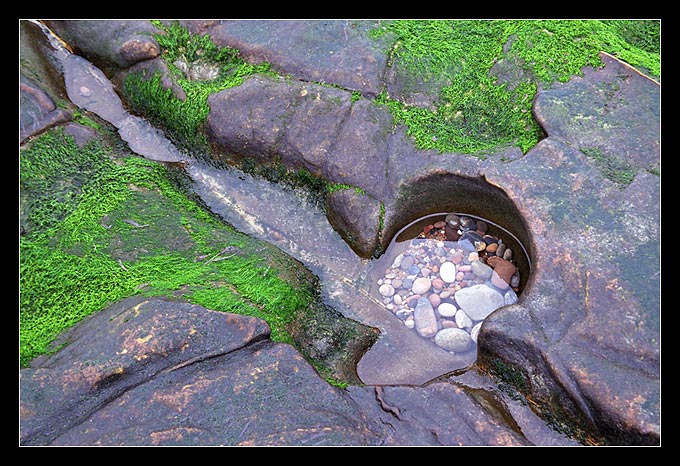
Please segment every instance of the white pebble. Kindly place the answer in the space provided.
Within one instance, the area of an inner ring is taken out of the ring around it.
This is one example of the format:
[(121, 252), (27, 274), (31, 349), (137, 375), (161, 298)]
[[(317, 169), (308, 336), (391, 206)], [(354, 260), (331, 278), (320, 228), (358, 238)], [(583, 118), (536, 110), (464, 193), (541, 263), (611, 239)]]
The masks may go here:
[(457, 310), (456, 306), (451, 303), (449, 303), (445, 302), (440, 304), (437, 309), (439, 314), (443, 317), (452, 317), (456, 314)]
[(384, 284), (379, 287), (379, 293), (384, 297), (390, 297), (394, 295), (395, 291), (394, 287), (390, 284)]
[(469, 331), (472, 328), (473, 324), (472, 320), (469, 317), (463, 310), (458, 310), (455, 314), (455, 321), (459, 328), (463, 328)]
[(455, 281), (456, 273), (456, 265), (451, 262), (445, 262), (440, 266), (439, 274), (442, 280), (447, 283), (451, 283)]

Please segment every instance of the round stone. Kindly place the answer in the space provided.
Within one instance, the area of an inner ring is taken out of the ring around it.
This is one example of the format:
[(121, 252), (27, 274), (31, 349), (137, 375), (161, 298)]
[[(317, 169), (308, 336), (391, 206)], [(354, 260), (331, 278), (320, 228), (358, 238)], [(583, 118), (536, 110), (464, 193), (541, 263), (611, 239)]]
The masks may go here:
[(446, 216), (445, 221), (452, 229), (457, 230), (460, 226), (460, 224), (461, 218), (454, 214), (450, 214)]
[(473, 219), (469, 217), (465, 216), (461, 216), (460, 219), (460, 227), (465, 230), (469, 230), (475, 228), (476, 228), (476, 221)]
[(439, 274), (442, 280), (447, 283), (453, 283), (456, 279), (456, 267), (454, 263), (446, 261), (442, 264), (439, 271)]
[(471, 263), (471, 270), (476, 276), (485, 280), (491, 277), (492, 273), (493, 273), (493, 269), (481, 261), (478, 260)]
[(390, 284), (384, 284), (379, 287), (379, 293), (384, 297), (390, 297), (394, 295), (395, 291), (394, 287)]
[(454, 321), (446, 319), (440, 320), (442, 328), (458, 328), (458, 327)]
[(444, 328), (436, 333), (434, 340), (437, 345), (446, 350), (456, 352), (463, 352), (470, 348), (472, 344), (472, 337), (465, 331), (458, 328)]
[(416, 330), (420, 336), (427, 338), (434, 336), (437, 332), (438, 327), (436, 315), (432, 306), (427, 298), (421, 297), (417, 303), (413, 315)]
[(438, 313), (443, 317), (452, 317), (456, 315), (457, 309), (455, 305), (451, 303), (445, 302), (439, 305), (437, 309)]
[(433, 293), (429, 295), (428, 298), (433, 307), (433, 308), (437, 308), (440, 304), (441, 303), (441, 299), (439, 295), (435, 293)]
[(403, 259), (404, 255), (402, 254), (398, 254), (400, 255), (396, 256), (392, 264), (392, 268), (399, 268)]
[(493, 288), (484, 284), (479, 284), (461, 289), (455, 293), (454, 298), (456, 302), (471, 319), (475, 321), (483, 320), (492, 312), (505, 304), (504, 296)]
[(412, 290), (413, 294), (422, 295), (429, 291), (431, 287), (431, 280), (426, 277), (421, 277), (416, 279), (413, 283)]
[(413, 266), (409, 267), (407, 271), (408, 275), (412, 275), (416, 276), (420, 274), (421, 270), (420, 269), (417, 265), (411, 265)]

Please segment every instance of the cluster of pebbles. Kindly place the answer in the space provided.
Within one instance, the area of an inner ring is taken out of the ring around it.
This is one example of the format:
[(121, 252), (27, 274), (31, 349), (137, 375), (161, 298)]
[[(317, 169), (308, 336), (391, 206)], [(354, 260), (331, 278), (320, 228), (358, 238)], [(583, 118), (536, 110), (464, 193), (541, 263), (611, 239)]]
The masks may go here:
[(417, 238), (411, 239), (403, 252), (396, 256), (382, 278), (377, 281), (378, 291), (385, 307), (422, 337), (431, 340), (438, 346), (453, 353), (464, 353), (476, 349), (477, 336), (483, 320), (497, 308), (516, 302), (520, 278), (519, 271), (513, 262), (513, 253), (500, 238), (488, 234), (488, 223), (465, 215), (448, 214), (444, 220), (426, 226)]

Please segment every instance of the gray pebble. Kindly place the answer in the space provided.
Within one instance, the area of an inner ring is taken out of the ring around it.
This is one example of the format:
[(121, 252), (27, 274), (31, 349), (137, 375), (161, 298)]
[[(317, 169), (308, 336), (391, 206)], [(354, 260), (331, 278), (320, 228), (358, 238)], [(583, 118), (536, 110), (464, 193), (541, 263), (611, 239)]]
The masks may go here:
[(409, 256), (403, 256), (403, 257), (399, 266), (402, 270), (407, 270), (414, 264), (415, 260), (416, 259), (412, 256), (408, 255)]
[(488, 279), (492, 276), (493, 270), (492, 268), (481, 261), (473, 261), (471, 264), (472, 272), (478, 277), (484, 280)]

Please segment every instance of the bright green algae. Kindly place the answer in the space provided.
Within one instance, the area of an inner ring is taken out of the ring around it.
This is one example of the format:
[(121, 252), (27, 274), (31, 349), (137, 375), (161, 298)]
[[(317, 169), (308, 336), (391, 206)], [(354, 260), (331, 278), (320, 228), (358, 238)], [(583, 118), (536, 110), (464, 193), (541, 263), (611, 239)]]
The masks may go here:
[(37, 138), (20, 151), (20, 183), (24, 233), (20, 239), (20, 361), (25, 366), (32, 359), (51, 350), (50, 344), (63, 331), (89, 315), (123, 298), (137, 294), (148, 296), (178, 296), (211, 309), (261, 317), (269, 323), (274, 341), (292, 342), (286, 328), (300, 311), (310, 307), (314, 291), (307, 277), (296, 276), (293, 260), (269, 245), (251, 239), (218, 220), (185, 195), (171, 170), (158, 163), (129, 155), (113, 157), (110, 148), (95, 140), (80, 148), (60, 130), (54, 130)]
[[(398, 122), (405, 124), (419, 148), (484, 156), (498, 147), (517, 146), (525, 153), (539, 141), (542, 132), (530, 113), (537, 87), (567, 81), (571, 76), (580, 75), (583, 66), (602, 67), (599, 52), (605, 51), (629, 63), (654, 78), (660, 78), (660, 21), (534, 20), (407, 20), (387, 22), (373, 34), (392, 32), (397, 37), (390, 62), (426, 82), (446, 83), (440, 87), (436, 110), (406, 105), (383, 94), (378, 100), (387, 104)], [(500, 83), (489, 72), (499, 60), (512, 60), (522, 78), (512, 83)]]

